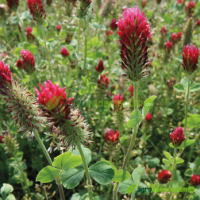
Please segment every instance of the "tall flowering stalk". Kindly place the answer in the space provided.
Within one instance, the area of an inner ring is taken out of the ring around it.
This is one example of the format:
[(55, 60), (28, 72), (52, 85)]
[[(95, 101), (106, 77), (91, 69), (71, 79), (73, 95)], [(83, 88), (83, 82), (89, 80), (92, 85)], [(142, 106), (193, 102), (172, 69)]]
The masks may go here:
[[(118, 23), (119, 31), (116, 32), (120, 35), (121, 53), (120, 55), (122, 60), (121, 67), (125, 72), (124, 76), (128, 76), (133, 82), (134, 88), (134, 108), (136, 111), (137, 107), (137, 84), (140, 79), (149, 75), (151, 71), (147, 67), (149, 63), (148, 60), (148, 51), (149, 41), (151, 40), (152, 36), (150, 32), (150, 26), (147, 22), (147, 17), (144, 16), (144, 11), (142, 14), (140, 9), (136, 6), (137, 7), (127, 8), (123, 13), (123, 20), (120, 16)], [(122, 169), (125, 168), (131, 152), (135, 142), (137, 131), (137, 125), (134, 129), (128, 149), (123, 163)], [(114, 190), (113, 189), (114, 200), (118, 199), (117, 198), (117, 191), (118, 183), (115, 183)]]
[(7, 2), (7, 6), (8, 6), (10, 10), (15, 11), (16, 11), (19, 5), (19, 0), (6, 0)]
[[(43, 124), (44, 119), (45, 119), (42, 115), (42, 111), (39, 107), (37, 102), (35, 102), (35, 101), (32, 94), (24, 88), (24, 90), (22, 87), (18, 82), (13, 80), (11, 71), (10, 70), (7, 65), (5, 65), (1, 60), (0, 63), (0, 92), (2, 95), (9, 109), (10, 114), (13, 115), (13, 119), (14, 119), (16, 124), (19, 124), (19, 128), (17, 132), (30, 135), (34, 134), (39, 144), (49, 163), (52, 167), (52, 161), (38, 133), (42, 131), (44, 125)], [(64, 195), (61, 183), (57, 181), (59, 179), (56, 179), (58, 186), (60, 192), (61, 200), (64, 200)]]
[(57, 138), (59, 138), (61, 143), (66, 147), (71, 147), (75, 148), (76, 144), (82, 159), (85, 170), (88, 182), (88, 191), (90, 200), (93, 200), (91, 185), (92, 185), (88, 169), (83, 151), (81, 145), (89, 142), (90, 131), (89, 130), (89, 125), (85, 121), (85, 117), (81, 116), (81, 112), (72, 105), (74, 98), (68, 98), (67, 100), (67, 95), (65, 91), (66, 88), (62, 88), (48, 80), (48, 82), (44, 82), (44, 86), (40, 83), (41, 92), (35, 87), (35, 91), (38, 97), (38, 101), (40, 104), (44, 114), (47, 118), (52, 131), (56, 133)]

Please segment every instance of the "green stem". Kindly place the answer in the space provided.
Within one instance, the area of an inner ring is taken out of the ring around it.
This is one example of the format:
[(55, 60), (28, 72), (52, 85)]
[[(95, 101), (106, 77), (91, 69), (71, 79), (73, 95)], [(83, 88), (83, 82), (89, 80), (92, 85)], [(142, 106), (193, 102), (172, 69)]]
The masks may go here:
[(80, 41), (80, 33), (81, 23), (81, 19), (79, 19), (79, 23), (78, 34), (78, 39), (77, 52), (78, 57), (77, 62), (76, 69), (77, 83), (78, 88), (79, 86), (78, 75), (79, 71), (78, 64), (79, 55)]
[[(100, 143), (99, 156), (101, 156), (102, 147), (103, 137), (103, 128), (105, 127), (102, 126), (101, 134)], [(100, 114), (100, 123), (102, 120), (102, 114)]]
[(108, 192), (106, 198), (106, 200), (110, 200), (110, 193), (112, 189), (112, 184), (109, 184)]
[[(27, 187), (28, 193), (30, 196), (30, 192), (27, 182), (27, 180), (22, 169), (18, 160), (16, 156), (16, 154), (14, 154), (15, 161), (16, 161), (21, 174), (24, 180), (25, 185), (26, 189)], [(21, 183), (23, 190), (24, 188), (24, 184)], [(25, 194), (27, 193), (25, 192), (24, 192)]]
[(30, 90), (32, 90), (32, 83), (31, 74), (30, 77)]
[[(52, 165), (52, 161), (42, 141), (36, 129), (33, 129), (33, 132), (43, 152), (47, 160), (50, 165), (51, 167)], [(60, 179), (60, 177), (59, 175), (56, 179), (56, 183), (58, 184), (59, 192), (60, 192), (60, 196), (61, 200), (65, 200), (64, 194)]]
[[(125, 157), (124, 160), (122, 168), (122, 170), (125, 168), (130, 156), (130, 154), (132, 150), (135, 143), (137, 132), (139, 125), (137, 125), (133, 130), (132, 129), (133, 133), (131, 136), (131, 141), (130, 141), (128, 149)], [(137, 109), (137, 82), (134, 82), (134, 110)], [(113, 194), (114, 200), (117, 200), (117, 192), (118, 184), (120, 184), (116, 182), (114, 185)]]
[(84, 60), (84, 72), (86, 72), (86, 68), (87, 60), (86, 62), (87, 52), (87, 22), (85, 17), (85, 47)]
[(82, 159), (83, 164), (85, 171), (85, 173), (87, 178), (88, 184), (88, 188), (87, 186), (88, 190), (89, 198), (91, 200), (93, 200), (92, 189), (92, 185), (89, 173), (88, 167), (86, 161), (85, 156), (82, 149), (80, 142), (78, 142), (77, 145), (77, 147), (79, 151), (80, 155)]
[[(173, 169), (171, 183), (171, 187), (172, 189), (174, 178), (175, 180), (176, 174), (176, 160), (177, 154), (177, 150), (178, 149), (174, 148), (174, 153), (173, 157), (174, 157)], [(172, 194), (170, 199), (173, 198), (173, 192)]]

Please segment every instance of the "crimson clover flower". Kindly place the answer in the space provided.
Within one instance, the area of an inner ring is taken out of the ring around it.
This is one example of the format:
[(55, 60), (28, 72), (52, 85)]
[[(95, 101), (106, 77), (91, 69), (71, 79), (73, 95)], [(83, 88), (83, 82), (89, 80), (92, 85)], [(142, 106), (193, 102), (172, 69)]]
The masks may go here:
[(150, 26), (147, 22), (147, 17), (144, 17), (144, 11), (142, 14), (140, 9), (136, 6), (137, 7), (127, 8), (123, 13), (123, 18), (120, 17), (119, 21), (118, 22), (119, 31), (117, 31), (117, 32), (120, 37), (121, 49), (121, 53), (120, 55), (122, 60), (122, 64), (121, 66), (122, 68), (125, 72), (124, 76), (128, 76), (131, 80), (136, 81), (137, 81), (143, 77), (147, 76), (150, 74), (150, 70), (147, 68), (148, 64), (148, 48), (149, 44), (148, 44), (152, 37), (151, 33), (150, 32)]
[(98, 64), (95, 68), (97, 72), (101, 73), (104, 69), (103, 60), (100, 60)]
[(200, 185), (200, 176), (196, 174), (194, 174), (191, 179), (190, 183), (194, 186), (196, 187), (196, 186)]
[(188, 45), (184, 47), (182, 55), (183, 59), (183, 61), (182, 65), (184, 69), (188, 74), (192, 74), (197, 68), (198, 61), (199, 51), (197, 47), (195, 45), (191, 46)]
[(116, 143), (117, 140), (118, 142), (119, 134), (118, 130), (116, 130), (116, 131), (111, 129), (107, 131), (105, 135), (105, 139), (110, 142), (115, 143)]
[(175, 147), (176, 147), (180, 146), (185, 139), (185, 136), (183, 132), (184, 132), (184, 129), (181, 127), (176, 128), (178, 129), (174, 129), (173, 133), (170, 134), (171, 141), (174, 146)]
[(116, 19), (112, 19), (110, 24), (110, 28), (113, 30), (116, 30), (118, 28), (117, 21)]
[(63, 47), (60, 52), (63, 57), (68, 57), (70, 53), (69, 52), (66, 47)]
[(169, 182), (172, 175), (170, 171), (166, 170), (161, 170), (163, 171), (158, 174), (158, 178), (159, 182), (163, 184), (168, 182), (168, 180)]
[(19, 0), (6, 0), (7, 2), (7, 6), (8, 6), (10, 10), (15, 11), (16, 11), (19, 5)]

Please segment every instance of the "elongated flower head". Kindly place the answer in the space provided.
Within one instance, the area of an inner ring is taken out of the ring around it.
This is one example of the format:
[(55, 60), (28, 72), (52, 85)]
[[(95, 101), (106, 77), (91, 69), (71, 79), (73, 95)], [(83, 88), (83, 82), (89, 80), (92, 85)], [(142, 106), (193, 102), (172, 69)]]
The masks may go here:
[(115, 143), (117, 140), (118, 142), (119, 134), (119, 133), (116, 129), (116, 131), (111, 129), (107, 131), (105, 135), (105, 139), (110, 142)]
[(170, 134), (171, 141), (174, 146), (176, 147), (180, 146), (185, 139), (185, 136), (183, 132), (184, 132), (183, 128), (181, 127), (176, 128), (178, 129), (174, 129), (173, 133)]
[(110, 81), (108, 78), (107, 76), (106, 78), (106, 74), (102, 74), (104, 75), (101, 75), (99, 80), (98, 81), (98, 87), (102, 89), (107, 89), (108, 87), (108, 85)]
[(177, 35), (177, 40), (180, 41), (182, 37), (182, 32), (178, 32)]
[(114, 34), (113, 33), (111, 30), (107, 30), (106, 32), (106, 36), (110, 36)]
[(84, 18), (87, 14), (90, 4), (91, 4), (91, 0), (79, 0), (79, 5), (77, 11), (77, 17), (80, 18)]
[(150, 122), (152, 118), (152, 116), (150, 112), (148, 112), (145, 118), (146, 120)]
[(191, 179), (190, 183), (194, 186), (196, 187), (200, 185), (200, 176), (196, 174), (194, 174)]
[(161, 170), (163, 171), (158, 174), (158, 179), (160, 183), (164, 184), (168, 182), (168, 180), (169, 182), (172, 175), (170, 171), (166, 170)]
[(7, 2), (7, 6), (8, 6), (10, 10), (15, 11), (16, 11), (19, 5), (19, 0), (6, 0)]
[(11, 75), (12, 77), (11, 73), (10, 68), (9, 70), (8, 65), (5, 65), (3, 61), (0, 61), (0, 87), (5, 86), (11, 85), (12, 87)]
[(131, 92), (131, 97), (135, 96), (134, 95), (134, 90), (133, 86), (130, 86), (129, 88), (129, 92)]
[(24, 49), (20, 51), (21, 56), (23, 60), (23, 68), (28, 74), (32, 74), (35, 70), (35, 59), (33, 55), (30, 51), (26, 50), (24, 50)]
[(146, 6), (146, 0), (142, 0), (142, 7), (145, 8)]
[[(36, 87), (34, 88), (38, 98), (37, 97), (38, 102), (48, 108), (52, 108), (50, 107), (55, 105), (53, 104), (64, 104), (64, 100), (66, 100), (66, 93), (65, 91), (66, 87), (63, 88), (59, 87), (59, 84), (54, 84), (49, 80), (48, 80), (44, 82), (44, 87), (40, 82), (39, 84), (41, 91), (40, 93), (39, 91)], [(50, 101), (51, 99), (52, 101), (52, 102)]]
[(26, 30), (26, 31), (28, 34), (32, 33), (32, 29), (29, 25)]
[(61, 25), (57, 25), (56, 28), (56, 29), (59, 33), (62, 27)]
[(137, 7), (127, 8), (123, 13), (123, 20), (120, 16), (120, 18), (118, 22), (119, 31), (116, 32), (120, 35), (121, 50), (121, 54), (120, 54), (122, 61), (122, 68), (125, 72), (124, 76), (128, 76), (132, 81), (137, 81), (143, 77), (144, 77), (150, 74), (150, 70), (147, 68), (148, 64), (148, 43), (152, 36), (150, 32), (150, 26), (147, 22), (147, 17), (144, 17), (144, 13), (141, 13), (141, 10), (136, 6)]
[(186, 72), (187, 73), (192, 74), (197, 68), (199, 53), (199, 51), (195, 45), (191, 46), (188, 45), (184, 47), (182, 55), (183, 59), (183, 61), (182, 65), (184, 69)]
[(48, 82), (45, 82), (43, 87), (40, 83), (41, 92), (35, 88), (36, 93), (38, 97), (38, 101), (42, 106), (43, 111), (48, 120), (49, 124), (48, 124), (55, 133), (57, 138), (59, 138), (61, 143), (66, 147), (74, 147), (79, 142), (83, 143), (87, 143), (90, 135), (89, 129), (89, 125), (85, 121), (85, 117), (81, 116), (81, 112), (77, 109), (75, 109), (72, 105), (74, 98), (66, 98), (65, 88), (62, 88), (48, 80)]
[(22, 67), (23, 69), (23, 61), (19, 59), (18, 59), (16, 64), (17, 68), (21, 69)]
[(169, 41), (167, 41), (165, 45), (165, 49), (169, 51), (172, 49), (173, 45), (173, 43)]
[(40, 0), (27, 0), (28, 5), (30, 12), (32, 15), (34, 20), (37, 21), (38, 24), (42, 24), (44, 20), (46, 17), (46, 16), (45, 12), (43, 8), (42, 1)]
[(112, 102), (113, 100), (114, 106), (115, 111), (122, 110), (123, 108), (123, 93), (121, 96), (118, 94), (114, 96)]
[(190, 1), (188, 4), (188, 5), (185, 6), (185, 9), (189, 15), (193, 13), (195, 8), (196, 4), (194, 1)]
[(0, 137), (0, 143), (3, 143), (3, 140), (4, 136), (2, 134)]
[(198, 19), (196, 23), (197, 26), (200, 26), (200, 19)]
[(116, 30), (118, 28), (117, 21), (116, 19), (112, 19), (110, 24), (110, 28), (113, 30)]
[(63, 57), (68, 57), (70, 53), (69, 52), (66, 47), (64, 47), (60, 50), (62, 51), (60, 52)]
[(101, 73), (104, 69), (104, 67), (103, 60), (100, 60), (98, 64), (95, 68), (97, 72)]
[(176, 83), (176, 80), (173, 76), (168, 82), (167, 84), (169, 89), (171, 89), (171, 91)]
[(104, 1), (104, 2), (101, 7), (99, 14), (101, 17), (107, 17), (111, 11), (113, 6), (113, 0), (108, 0)]
[(172, 33), (171, 37), (171, 41), (174, 43), (178, 42), (177, 41), (177, 37), (176, 33)]
[(167, 33), (167, 31), (165, 27), (162, 27), (160, 31), (161, 35), (166, 35)]

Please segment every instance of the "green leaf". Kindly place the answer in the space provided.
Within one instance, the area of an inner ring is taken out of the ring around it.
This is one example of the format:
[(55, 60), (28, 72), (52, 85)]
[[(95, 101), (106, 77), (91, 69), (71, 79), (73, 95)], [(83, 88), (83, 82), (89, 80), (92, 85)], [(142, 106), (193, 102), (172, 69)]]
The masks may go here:
[(170, 166), (172, 162), (164, 158), (162, 160), (164, 164)]
[(134, 182), (139, 184), (140, 181), (144, 172), (145, 168), (146, 167), (138, 167), (135, 169), (134, 170), (132, 173), (132, 177), (134, 181)]
[(129, 172), (124, 170), (118, 170), (115, 174), (112, 180), (114, 182), (122, 182), (130, 178), (131, 178), (131, 176)]
[(15, 48), (14, 53), (17, 57), (20, 57), (20, 51), (24, 48), (20, 47), (16, 47), (18, 48)]
[(183, 78), (182, 80), (181, 78), (181, 83), (186, 91), (187, 87), (188, 89), (188, 79), (187, 78)]
[(194, 162), (196, 166), (200, 166), (200, 157), (197, 157)]
[(105, 162), (111, 166), (115, 173), (117, 173), (117, 168), (109, 161), (102, 158), (100, 159)]
[(82, 162), (81, 156), (77, 155), (72, 155), (72, 153), (68, 151), (69, 152), (66, 152), (60, 155), (55, 158), (54, 159), (53, 166), (58, 168), (60, 169), (64, 169), (65, 171), (70, 170), (70, 169), (75, 167), (81, 164)]
[(119, 186), (118, 189), (121, 194), (127, 194), (127, 189), (128, 191), (129, 187), (135, 185), (134, 181), (130, 178), (130, 179), (127, 180), (120, 183), (119, 182)]
[(200, 90), (200, 83), (197, 83), (195, 82), (190, 85), (189, 90), (190, 92), (194, 92)]
[(138, 185), (139, 184), (134, 184), (136, 185), (132, 185), (127, 189), (127, 193), (129, 194), (135, 191), (133, 190), (136, 190)]
[(68, 189), (71, 189), (77, 186), (78, 186), (84, 175), (84, 169), (80, 167), (75, 167), (77, 168), (73, 168), (68, 171), (63, 171), (61, 175), (61, 178), (63, 186)]
[(200, 196), (200, 190), (199, 189), (195, 189), (195, 191), (194, 191), (196, 195), (198, 195), (199, 198)]
[(184, 86), (180, 83), (174, 85), (174, 90), (178, 91), (176, 92), (181, 92), (185, 93), (185, 91)]
[(168, 160), (173, 162), (174, 160), (174, 159), (169, 152), (165, 151), (163, 151), (163, 153)]
[(24, 43), (23, 46), (23, 47), (25, 50), (29, 50), (33, 55), (36, 55), (38, 51), (38, 47), (32, 44), (28, 43)]
[(1, 188), (1, 192), (0, 192), (3, 199), (5, 199), (12, 191), (13, 193), (13, 189), (14, 190), (12, 185), (4, 183), (3, 182), (3, 186)]
[(94, 180), (100, 184), (105, 185), (111, 182), (111, 181), (114, 176), (114, 171), (110, 165), (104, 161), (100, 161), (96, 163), (89, 168), (89, 172), (91, 176)]
[(184, 161), (182, 158), (176, 158), (176, 164), (180, 164), (185, 162)]
[(145, 117), (146, 117), (147, 113), (148, 113), (149, 109), (153, 107), (153, 103), (157, 96), (153, 95), (154, 96), (151, 96), (147, 99), (144, 101), (144, 105), (142, 111), (142, 116)]
[[(85, 146), (81, 145), (81, 147), (85, 156), (86, 162), (88, 166), (91, 160), (91, 153), (90, 149), (86, 148)], [(72, 150), (72, 148), (69, 149), (73, 155), (80, 155), (79, 151), (78, 150), (76, 146), (75, 150)], [(83, 164), (80, 165), (83, 166)]]
[[(198, 127), (200, 126), (200, 115), (198, 114), (189, 114), (189, 117), (187, 119), (187, 125), (189, 128), (193, 128)], [(185, 124), (185, 119), (181, 122), (184, 124)]]
[(143, 116), (142, 115), (138, 109), (136, 109), (131, 113), (130, 118), (130, 119), (127, 124), (128, 128), (133, 128), (134, 127), (138, 124), (143, 120)]
[(192, 177), (193, 173), (191, 169), (187, 169), (184, 174), (186, 176)]
[(79, 91), (80, 96), (81, 95), (85, 95), (87, 92), (88, 90), (85, 86), (83, 89), (82, 87)]
[(16, 200), (15, 196), (13, 194), (9, 194), (5, 200)]
[(50, 166), (46, 166), (48, 167), (43, 168), (38, 174), (36, 178), (36, 181), (39, 181), (43, 183), (47, 183), (52, 181), (58, 176), (61, 171), (60, 169), (57, 169)]
[(149, 166), (149, 167), (153, 168), (157, 166), (160, 162), (161, 161), (157, 158), (152, 158), (154, 159), (149, 159), (147, 162), (147, 163)]
[[(193, 140), (185, 139), (186, 141), (186, 147), (191, 145), (195, 143), (195, 142), (194, 138)], [(179, 147), (176, 148), (178, 149), (184, 149), (184, 142), (185, 142), (184, 140)], [(171, 143), (168, 145), (173, 148), (174, 148), (173, 144)]]

